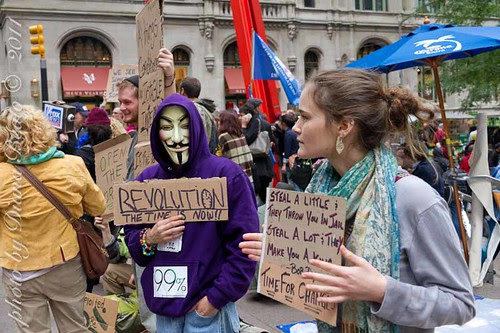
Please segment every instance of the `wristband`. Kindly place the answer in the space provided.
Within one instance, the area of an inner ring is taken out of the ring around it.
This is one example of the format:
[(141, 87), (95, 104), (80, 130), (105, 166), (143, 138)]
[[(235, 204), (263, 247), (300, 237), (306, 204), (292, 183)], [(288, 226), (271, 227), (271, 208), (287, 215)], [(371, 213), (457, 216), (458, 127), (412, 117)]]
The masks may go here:
[(175, 71), (174, 74), (171, 76), (166, 76), (166, 78), (172, 77), (172, 82), (170, 84), (165, 86), (167, 88), (168, 88), (174, 84), (175, 80)]
[(146, 240), (147, 232), (151, 229), (149, 228), (145, 228), (140, 231), (140, 242), (142, 247), (142, 251), (143, 255), (147, 256), (151, 256), (154, 255), (156, 250), (157, 246), (156, 244), (150, 245), (147, 244)]

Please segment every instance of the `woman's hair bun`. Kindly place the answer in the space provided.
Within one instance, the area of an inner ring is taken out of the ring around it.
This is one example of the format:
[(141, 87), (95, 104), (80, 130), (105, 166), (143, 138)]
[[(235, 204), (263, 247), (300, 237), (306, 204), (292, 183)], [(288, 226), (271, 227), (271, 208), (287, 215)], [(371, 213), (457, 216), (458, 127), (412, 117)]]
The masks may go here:
[(408, 126), (409, 116), (412, 115), (421, 120), (426, 121), (432, 120), (434, 115), (433, 111), (424, 105), (408, 90), (400, 88), (386, 89), (384, 99), (388, 102), (389, 122), (390, 130), (394, 132), (404, 132), (407, 126)]

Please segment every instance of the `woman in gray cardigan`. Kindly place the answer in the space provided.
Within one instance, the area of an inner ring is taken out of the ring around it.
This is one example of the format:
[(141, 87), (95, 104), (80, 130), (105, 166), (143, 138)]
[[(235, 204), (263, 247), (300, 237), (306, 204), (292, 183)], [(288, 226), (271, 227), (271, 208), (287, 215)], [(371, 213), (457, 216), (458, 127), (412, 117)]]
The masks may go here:
[[(340, 304), (340, 311), (336, 328), (319, 321), (318, 326), (319, 332), (432, 332), (435, 327), (450, 324), (463, 324), (475, 316), (473, 293), (466, 264), (445, 202), (434, 189), (420, 179), (398, 171), (396, 160), (391, 151), (382, 145), (388, 133), (407, 133), (406, 141), (413, 150), (417, 149), (412, 143), (410, 115), (432, 117), (432, 113), (424, 109), (408, 91), (403, 89), (385, 89), (377, 74), (361, 70), (338, 69), (319, 74), (307, 83), (300, 99), (300, 119), (294, 127), (299, 143), (298, 156), (302, 158), (326, 157), (326, 161), (318, 169), (306, 190), (310, 193), (321, 193), (337, 197), (344, 197), (347, 201), (345, 233), (346, 244), (340, 248), (346, 265), (341, 266), (318, 260), (309, 260), (310, 264), (320, 268), (324, 273), (303, 273), (302, 277), (308, 281), (307, 290), (325, 294), (317, 301)], [(258, 259), (261, 249), (261, 234), (247, 234), (240, 246), (251, 258)]]

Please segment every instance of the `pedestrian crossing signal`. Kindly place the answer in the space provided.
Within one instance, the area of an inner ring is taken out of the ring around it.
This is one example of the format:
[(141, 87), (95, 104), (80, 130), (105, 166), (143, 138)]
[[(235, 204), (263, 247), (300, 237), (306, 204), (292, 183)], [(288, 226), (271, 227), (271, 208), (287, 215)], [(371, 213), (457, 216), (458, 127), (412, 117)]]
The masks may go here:
[(30, 38), (30, 43), (34, 45), (31, 48), (31, 53), (34, 54), (39, 54), (43, 60), (45, 57), (44, 39), (43, 34), (43, 26), (39, 24), (36, 25), (33, 25), (29, 27), (29, 31), (32, 36)]

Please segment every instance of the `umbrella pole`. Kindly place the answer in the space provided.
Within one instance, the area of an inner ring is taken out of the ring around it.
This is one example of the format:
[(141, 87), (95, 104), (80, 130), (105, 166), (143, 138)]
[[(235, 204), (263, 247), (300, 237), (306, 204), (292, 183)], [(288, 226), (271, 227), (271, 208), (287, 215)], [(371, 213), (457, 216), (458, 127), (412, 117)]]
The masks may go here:
[[(451, 170), (454, 170), (454, 162), (452, 154), (452, 148), (448, 124), (444, 107), (444, 101), (440, 81), (438, 70), (438, 65), (436, 59), (432, 59), (428, 61), (428, 62), (432, 69), (435, 82), (436, 86), (436, 90), (438, 98), (441, 116), (446, 137), (446, 143), (448, 154), (449, 161)], [(461, 240), (464, 252), (465, 259), (468, 265), (469, 262), (469, 254), (466, 235), (461, 212), (462, 212), (461, 202), (459, 198), (457, 182), (453, 182), (454, 201), (455, 201), (461, 236)]]

